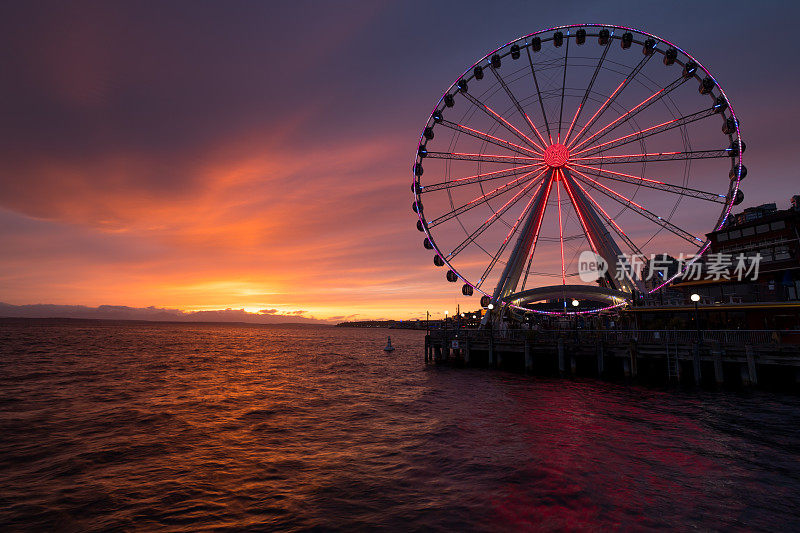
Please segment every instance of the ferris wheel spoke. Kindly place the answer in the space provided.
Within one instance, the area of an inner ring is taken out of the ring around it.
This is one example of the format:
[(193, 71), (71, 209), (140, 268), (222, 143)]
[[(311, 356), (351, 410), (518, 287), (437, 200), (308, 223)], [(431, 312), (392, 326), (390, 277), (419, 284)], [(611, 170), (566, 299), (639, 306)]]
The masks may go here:
[(561, 136), (563, 117), (564, 98), (565, 94), (566, 84), (566, 78), (568, 62), (569, 44), (570, 41), (569, 36), (569, 31), (566, 41), (563, 72), (562, 83), (560, 106), (559, 117), (558, 129), (557, 142), (561, 143)]
[(637, 245), (633, 241), (616, 222), (594, 198), (589, 193), (576, 179), (575, 183), (592, 203), (598, 208), (606, 220), (609, 227), (611, 227), (630, 248), (639, 255), (643, 255), (643, 254)]
[(532, 60), (532, 57), (530, 51), (530, 47), (526, 45), (526, 50), (528, 57), (532, 75), (537, 93), (542, 115), (547, 131), (550, 144), (552, 144), (552, 136), (550, 130), (549, 122), (546, 115), (545, 108), (543, 104), (543, 100), (535, 70)]
[[(585, 191), (581, 186), (579, 182), (570, 177), (564, 180), (564, 185), (569, 195), (593, 252), (608, 262), (615, 261), (615, 267), (608, 271), (615, 279), (620, 272), (619, 268), (622, 257), (622, 252), (609, 232), (608, 227), (592, 208)], [(627, 277), (633, 286), (638, 286), (637, 281), (629, 272)], [(627, 237), (625, 241), (634, 249), (639, 250)], [(572, 186), (580, 187), (580, 192), (576, 191), (573, 195)], [(567, 173), (562, 170), (562, 175)], [(594, 239), (598, 239), (597, 243)]]
[(556, 181), (558, 214), (559, 230), (560, 253), (561, 259), (561, 265), (562, 285), (566, 285), (565, 263), (564, 254), (564, 244), (563, 229), (562, 218), (561, 201), (560, 184), (560, 180)]
[(543, 145), (547, 145), (547, 143), (531, 120), (507, 85), (505, 81), (500, 74), (494, 67), (490, 67), (491, 71), (497, 79), (516, 108), (524, 120), (539, 139)]
[(597, 190), (617, 202), (626, 207), (636, 207), (632, 210), (641, 215), (657, 225), (669, 231), (693, 244), (701, 243), (704, 241), (697, 237), (657, 215), (647, 209), (634, 201), (607, 187), (579, 171), (573, 167), (567, 167), (573, 172), (575, 172), (584, 183), (590, 182), (599, 187)]
[(523, 279), (520, 291), (521, 292), (525, 290), (525, 288), (529, 274), (531, 265), (532, 265), (533, 254), (531, 254), (528, 260), (528, 262)]
[(724, 204), (726, 203), (726, 196), (693, 188), (669, 184), (665, 182), (641, 177), (630, 174), (622, 173), (585, 165), (574, 163), (569, 168), (579, 167), (588, 174), (598, 177), (649, 188), (708, 201)]
[(574, 157), (582, 154), (589, 155), (621, 146), (655, 135), (669, 131), (676, 128), (682, 127), (690, 123), (715, 115), (716, 111), (712, 108), (703, 110), (653, 126), (639, 130), (635, 132), (601, 144), (590, 146), (572, 154)]
[(569, 139), (580, 113), (590, 94), (596, 79), (601, 69), (603, 63), (611, 45), (614, 39), (609, 39), (596, 67), (582, 99), (576, 111), (564, 140), (564, 144), (568, 144)]
[[(519, 228), (520, 224), (528, 215), (537, 197), (534, 193), (523, 211), (517, 219), (499, 248), (497, 253), (493, 256), (492, 260), (485, 270), (476, 287), (480, 287), (490, 274), (490, 273), (507, 247), (512, 238)], [(540, 183), (539, 188), (543, 187), (543, 183)]]
[[(628, 122), (641, 112), (662, 99), (675, 89), (683, 84), (687, 79), (681, 76), (632, 108), (624, 113), (619, 117), (590, 136), (574, 146), (571, 150), (576, 150), (590, 142), (593, 139), (598, 140)], [(574, 141), (578, 140), (577, 135)]]
[(446, 127), (495, 145), (523, 155), (540, 155), (536, 151), (489, 134), (463, 125), (444, 120), (440, 124)]
[(434, 227), (476, 207), (508, 191), (512, 190), (523, 182), (535, 179), (528, 177), (536, 172), (536, 169), (523, 175), (510, 182), (506, 183), (483, 195), (478, 197), (463, 205), (435, 219), (428, 223), (428, 227)]
[(664, 161), (685, 160), (693, 160), (719, 158), (725, 158), (729, 157), (729, 151), (726, 149), (719, 149), (715, 150), (706, 150), (682, 151), (617, 155), (571, 158), (570, 162), (588, 165), (608, 164), (644, 163)]
[[(580, 224), (593, 252), (598, 253), (599, 249), (592, 237), (589, 229), (581, 211), (579, 208), (569, 184), (568, 180), (563, 179), (564, 188), (568, 196), (574, 210), (578, 217)], [(561, 173), (563, 178), (563, 171)]]
[(456, 160), (477, 161), (490, 163), (525, 164), (530, 164), (533, 162), (542, 162), (544, 157), (536, 156), (527, 157), (523, 156), (509, 156), (485, 154), (450, 152), (427, 152), (427, 158)]
[(541, 168), (544, 163), (535, 163), (521, 166), (506, 170), (501, 170), (478, 174), (473, 176), (442, 182), (424, 186), (420, 186), (420, 195), (428, 192), (432, 192), (443, 189), (450, 189), (456, 187), (479, 183), (517, 175)]
[(520, 291), (524, 290), (528, 278), (534, 255), (538, 243), (540, 231), (541, 229), (549, 197), (554, 179), (552, 179), (554, 175), (552, 171), (551, 171), (549, 179), (547, 181), (547, 189), (544, 194), (543, 208), (535, 226), (533, 239), (522, 284)]
[(597, 111), (582, 128), (568, 146), (568, 148), (574, 143), (581, 139), (585, 132), (591, 128), (616, 99), (618, 96), (630, 83), (646, 64), (653, 55), (645, 55), (639, 63), (634, 67), (630, 73), (617, 87), (614, 91), (603, 103)]
[[(462, 251), (472, 242), (500, 218), (499, 217), (515, 205), (527, 190), (536, 183), (537, 179), (542, 176), (546, 170), (542, 170), (539, 174), (532, 179), (529, 183), (510, 200), (495, 212), (445, 257), (449, 260), (452, 259)], [(541, 186), (541, 181), (539, 186), (534, 193), (534, 197)]]
[(463, 92), (464, 97), (479, 109), (522, 141), (532, 147), (536, 151), (541, 153), (545, 150), (541, 146), (519, 130), (490, 107), (479, 100), (467, 92)]

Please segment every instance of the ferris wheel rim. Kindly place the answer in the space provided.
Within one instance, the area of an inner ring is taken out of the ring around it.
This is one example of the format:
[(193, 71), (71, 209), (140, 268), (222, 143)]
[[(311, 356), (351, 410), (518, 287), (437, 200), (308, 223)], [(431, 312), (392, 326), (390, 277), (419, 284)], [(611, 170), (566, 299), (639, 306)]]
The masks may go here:
[[(673, 48), (688, 59), (685, 63), (692, 60), (696, 65), (696, 70), (691, 77), (702, 81), (700, 77), (701, 72), (714, 81), (714, 88), (718, 90), (725, 102), (726, 108), (734, 122), (735, 132), (727, 136), (735, 139), (732, 143), (738, 143), (735, 158), (736, 163), (733, 167), (737, 169), (735, 179), (731, 179), (728, 193), (725, 197), (724, 207), (712, 231), (716, 231), (724, 226), (735, 204), (742, 176), (744, 146), (739, 127), (739, 121), (729, 98), (724, 89), (709, 70), (699, 61), (687, 51), (672, 42), (657, 35), (636, 28), (611, 24), (589, 23), (585, 24), (574, 24), (555, 26), (537, 31), (521, 36), (506, 43), (487, 53), (466, 69), (442, 94), (425, 123), (425, 128), (429, 127), (432, 123), (434, 115), (442, 107), (442, 103), (448, 94), (452, 94), (460, 81), (471, 81), (475, 75), (470, 73), (479, 65), (497, 53), (500, 59), (512, 54), (510, 47), (525, 40), (524, 46), (530, 51), (528, 40), (539, 35), (562, 30), (567, 30), (567, 43), (569, 43), (570, 29), (590, 28), (614, 30), (624, 30), (630, 32), (635, 32), (641, 36), (648, 37)], [(447, 268), (462, 282), (481, 294), (492, 297), (486, 291), (481, 288), (480, 283), (474, 283), (460, 273), (448, 257), (438, 246), (425, 218), (422, 203), (421, 190), (418, 190), (420, 176), (415, 172), (416, 168), (421, 162), (420, 150), (424, 148), (426, 144), (425, 136), (421, 132), (417, 151), (412, 168), (414, 201), (415, 211), (418, 204), (420, 208), (417, 212), (419, 224), (422, 228), (427, 240)], [(699, 246), (698, 251), (691, 260), (685, 263), (682, 269), (659, 285), (647, 292), (651, 294), (670, 284), (703, 255), (711, 245), (708, 239)], [(553, 312), (516, 306), (507, 301), (502, 303), (529, 312), (545, 314), (578, 314), (595, 313), (607, 309), (619, 307), (626, 304), (625, 302), (604, 308), (578, 311), (559, 311)], [(552, 35), (541, 39), (542, 43), (551, 41), (556, 37)], [(578, 153), (583, 153), (599, 147), (589, 147)], [(609, 45), (616, 37), (612, 33), (609, 39)], [(574, 147), (582, 147), (587, 141), (583, 141)], [(559, 130), (563, 121), (559, 117)], [(659, 53), (664, 54), (663, 50), (657, 49)], [(562, 94), (562, 114), (563, 112), (563, 92)], [(638, 44), (644, 44), (639, 41), (632, 41)], [(566, 68), (565, 66), (564, 78), (566, 79)], [(540, 148), (544, 149), (544, 142)], [(586, 34), (586, 37), (595, 36)], [(565, 88), (564, 83), (561, 90)]]

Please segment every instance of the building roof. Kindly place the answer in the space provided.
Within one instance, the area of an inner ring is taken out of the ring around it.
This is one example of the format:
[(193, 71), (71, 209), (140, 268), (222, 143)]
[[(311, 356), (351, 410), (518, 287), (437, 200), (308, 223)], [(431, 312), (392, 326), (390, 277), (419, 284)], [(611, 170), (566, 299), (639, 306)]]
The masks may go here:
[[(739, 229), (780, 220), (785, 220), (800, 219), (800, 211), (793, 208), (782, 210), (778, 210), (774, 208), (775, 204), (765, 204), (754, 208), (747, 208), (743, 212), (735, 214), (731, 214), (726, 225), (719, 229), (705, 234), (709, 238), (733, 229)], [(753, 215), (748, 221), (748, 215)]]

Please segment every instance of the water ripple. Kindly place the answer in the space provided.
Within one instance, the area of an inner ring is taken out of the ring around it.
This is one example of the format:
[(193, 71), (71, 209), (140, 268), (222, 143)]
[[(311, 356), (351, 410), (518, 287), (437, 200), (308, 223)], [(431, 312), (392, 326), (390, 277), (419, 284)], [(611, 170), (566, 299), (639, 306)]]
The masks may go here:
[(469, 369), (425, 368), (421, 360), (422, 331), (392, 331), (396, 352), (384, 355), (385, 330), (173, 324), (86, 324), (77, 321), (0, 321), (0, 525), (5, 530), (303, 530), (314, 529), (347, 531), (380, 528), (396, 530), (620, 529), (682, 528), (786, 531), (800, 524), (800, 398), (786, 395), (659, 391), (584, 380), (556, 380)]

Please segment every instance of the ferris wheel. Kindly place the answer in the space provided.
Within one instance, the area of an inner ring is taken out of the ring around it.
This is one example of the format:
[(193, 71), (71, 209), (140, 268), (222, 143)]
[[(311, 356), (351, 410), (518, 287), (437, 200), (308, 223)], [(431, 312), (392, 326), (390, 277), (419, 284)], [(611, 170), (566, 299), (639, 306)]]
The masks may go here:
[[(745, 148), (731, 103), (713, 75), (689, 53), (670, 42), (643, 31), (614, 25), (585, 24), (556, 27), (526, 35), (491, 51), (467, 69), (438, 99), (421, 132), (413, 166), (413, 207), (425, 249), (433, 251), (433, 261), (450, 283), (460, 283), (463, 296), (480, 295), (483, 307), (503, 307), (548, 314), (581, 314), (622, 306), (636, 298), (668, 285), (709, 248), (706, 233), (722, 228), (732, 208), (744, 199), (738, 184), (747, 174), (742, 158)], [(660, 257), (681, 258), (679, 269), (652, 281), (626, 263), (626, 257)], [(605, 266), (597, 278), (586, 281), (580, 259), (589, 253)]]

